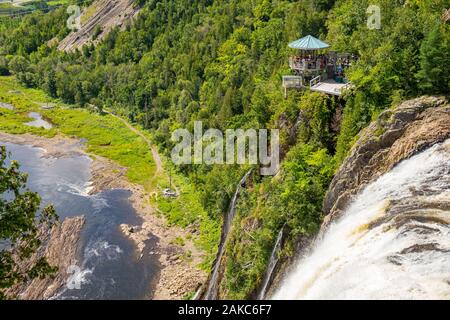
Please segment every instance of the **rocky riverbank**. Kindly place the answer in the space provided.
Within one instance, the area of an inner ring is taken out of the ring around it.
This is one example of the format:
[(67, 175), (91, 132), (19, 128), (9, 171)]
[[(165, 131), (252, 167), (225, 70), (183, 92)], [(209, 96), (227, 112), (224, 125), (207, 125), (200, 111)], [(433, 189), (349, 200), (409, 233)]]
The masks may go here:
[[(83, 141), (71, 138), (58, 136), (51, 138), (46, 138), (27, 134), (23, 135), (13, 135), (0, 132), (0, 141), (32, 146), (44, 149), (43, 157), (61, 157), (77, 155), (89, 156), (92, 160), (91, 167), (91, 185), (89, 193), (94, 194), (109, 189), (123, 189), (131, 191), (130, 201), (133, 207), (143, 220), (143, 224), (139, 226), (121, 225), (121, 231), (136, 244), (137, 255), (139, 259), (145, 254), (151, 254), (157, 256), (160, 264), (159, 277), (153, 292), (148, 295), (155, 299), (180, 299), (193, 292), (206, 280), (206, 274), (196, 267), (202, 260), (203, 255), (189, 238), (189, 231), (173, 226), (169, 226), (165, 218), (158, 214), (154, 207), (150, 203), (150, 196), (141, 186), (130, 183), (126, 177), (127, 169), (103, 157), (87, 155)], [(158, 239), (156, 247), (146, 248), (146, 243), (152, 236)], [(38, 296), (43, 290), (35, 289), (35, 294), (28, 296), (32, 299), (47, 298), (49, 294)], [(178, 242), (179, 238), (183, 239), (183, 245)]]
[(50, 265), (58, 268), (57, 272), (51, 276), (43, 279), (37, 278), (25, 283), (16, 286), (6, 291), (6, 295), (10, 297), (15, 297), (19, 299), (34, 300), (48, 299), (54, 296), (66, 283), (69, 276), (70, 267), (78, 265), (78, 261), (80, 245), (80, 234), (86, 219), (82, 216), (65, 219), (62, 223), (58, 223), (49, 230), (43, 230), (40, 237), (43, 244), (39, 250), (23, 265), (24, 269), (33, 264), (40, 258), (45, 257)]

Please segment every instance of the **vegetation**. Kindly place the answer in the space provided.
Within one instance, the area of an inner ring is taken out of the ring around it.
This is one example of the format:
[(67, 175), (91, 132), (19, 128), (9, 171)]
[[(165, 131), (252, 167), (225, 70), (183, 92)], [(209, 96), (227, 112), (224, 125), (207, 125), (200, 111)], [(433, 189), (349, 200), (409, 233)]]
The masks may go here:
[(55, 268), (49, 265), (45, 258), (40, 258), (35, 261), (25, 263), (38, 249), (41, 243), (39, 235), (42, 228), (50, 228), (55, 222), (57, 218), (54, 208), (49, 206), (40, 211), (41, 199), (37, 193), (32, 192), (26, 188), (27, 175), (20, 172), (18, 163), (14, 161), (8, 164), (7, 159), (7, 153), (4, 146), (0, 146), (0, 299), (6, 298), (5, 289), (22, 282), (39, 277), (44, 277), (55, 272)]
[(54, 8), (53, 7), (66, 4), (70, 2), (69, 0), (46, 1), (44, 0), (31, 0), (27, 1), (23, 1), (19, 3), (14, 4), (13, 1), (5, 2), (0, 3), (0, 17), (5, 16), (9, 17), (10, 16), (21, 15), (29, 13), (38, 10), (46, 12)]
[[(126, 118), (147, 132), (167, 156), (174, 144), (170, 139), (173, 130), (181, 127), (192, 129), (194, 121), (202, 120), (205, 128), (280, 128), (284, 161), (281, 173), (272, 179), (253, 176), (251, 185), (242, 197), (227, 248), (225, 276), (220, 288), (224, 297), (246, 298), (257, 290), (277, 233), (284, 224), (290, 232), (282, 254), (291, 255), (296, 241), (314, 234), (321, 222), (321, 203), (333, 173), (346, 156), (360, 131), (383, 110), (404, 99), (424, 94), (449, 94), (449, 26), (440, 20), (443, 9), (449, 6), (449, 0), (411, 0), (403, 1), (381, 0), (298, 0), (149, 0), (138, 2), (143, 8), (135, 21), (123, 30), (115, 29), (95, 47), (91, 45), (71, 53), (63, 53), (46, 43), (51, 39), (64, 37), (66, 13), (62, 9), (45, 15), (29, 15), (20, 25), (0, 28), (0, 72), (13, 74), (24, 86), (42, 88), (50, 97), (84, 108), (92, 106), (105, 107)], [(176, 173), (175, 183), (186, 193), (176, 200), (154, 199), (171, 223), (193, 227), (205, 236), (200, 242), (212, 254), (216, 248), (220, 223), (245, 167), (193, 165), (173, 168)], [(356, 54), (360, 58), (348, 73), (355, 88), (343, 100), (306, 92), (293, 93), (285, 101), (281, 88), (281, 75), (288, 74), (287, 59), (291, 52), (286, 43), (309, 33), (326, 40), (338, 51)], [(61, 132), (88, 138), (91, 152), (106, 156), (130, 167), (130, 179), (143, 184), (143, 173), (153, 170), (150, 156), (127, 134), (118, 129), (119, 123), (109, 116), (94, 115), (80, 109), (60, 109), (44, 114), (54, 121)], [(381, 29), (368, 30), (366, 9), (371, 4), (381, 7)], [(13, 125), (24, 120), (23, 116), (9, 114), (6, 130), (19, 132), (22, 127)]]
[[(159, 195), (162, 189), (166, 188), (169, 184), (167, 175), (162, 172), (157, 173), (155, 164), (149, 146), (141, 137), (127, 128), (123, 122), (109, 114), (101, 114), (91, 109), (72, 107), (48, 96), (40, 90), (22, 87), (11, 77), (0, 77), (0, 101), (14, 106), (14, 110), (0, 108), (0, 115), (1, 131), (16, 134), (30, 133), (48, 137), (52, 137), (57, 134), (86, 139), (87, 151), (94, 156), (102, 156), (114, 161), (128, 169), (127, 173), (129, 181), (142, 185), (151, 195), (156, 191)], [(162, 197), (150, 197), (147, 202), (157, 205), (161, 213), (167, 216), (169, 223), (184, 226), (197, 225), (198, 235), (194, 240), (197, 245), (205, 251), (205, 260), (201, 267), (209, 269), (215, 253), (214, 249), (219, 237), (219, 222), (210, 219), (200, 204), (200, 194), (188, 184), (184, 177), (174, 173), (171, 180), (183, 191), (177, 199), (166, 199)], [(32, 120), (27, 116), (30, 111), (39, 112), (49, 121), (53, 124), (53, 128), (48, 130), (28, 126), (24, 124)], [(46, 104), (55, 105), (54, 109), (44, 110), (39, 107)]]

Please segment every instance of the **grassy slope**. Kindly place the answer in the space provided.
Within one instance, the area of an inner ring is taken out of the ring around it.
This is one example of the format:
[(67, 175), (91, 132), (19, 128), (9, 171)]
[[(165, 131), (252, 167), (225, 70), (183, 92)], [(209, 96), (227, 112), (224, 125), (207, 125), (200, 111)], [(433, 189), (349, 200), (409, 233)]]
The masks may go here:
[[(58, 134), (87, 139), (87, 152), (93, 155), (103, 156), (120, 164), (128, 169), (128, 179), (132, 182), (142, 185), (148, 193), (159, 192), (168, 186), (168, 178), (166, 173), (162, 172), (155, 175), (156, 167), (149, 147), (143, 139), (129, 129), (118, 119), (110, 115), (102, 115), (78, 108), (65, 105), (47, 96), (40, 90), (25, 88), (19, 85), (13, 77), (0, 77), (0, 101), (14, 106), (15, 110), (0, 108), (0, 131), (16, 134), (29, 133), (42, 136), (51, 137)], [(208, 269), (214, 256), (219, 236), (219, 223), (209, 218), (199, 202), (197, 193), (184, 177), (173, 174), (172, 178), (173, 182), (182, 193), (178, 199), (164, 199), (163, 197), (149, 198), (149, 202), (157, 207), (167, 218), (169, 223), (185, 227), (192, 227), (198, 230), (196, 244), (207, 253), (202, 268)], [(54, 128), (48, 130), (27, 126), (23, 124), (32, 120), (26, 115), (32, 110), (40, 113), (48, 120), (54, 124)], [(51, 110), (42, 110), (40, 106), (48, 102), (58, 106)], [(169, 161), (163, 158), (166, 167), (170, 165)]]

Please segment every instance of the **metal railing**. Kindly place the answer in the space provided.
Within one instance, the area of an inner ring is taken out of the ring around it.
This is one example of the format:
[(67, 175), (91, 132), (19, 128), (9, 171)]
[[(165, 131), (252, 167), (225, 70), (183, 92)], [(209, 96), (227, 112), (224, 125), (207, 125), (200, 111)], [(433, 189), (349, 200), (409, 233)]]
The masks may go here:
[(310, 81), (310, 87), (312, 87), (318, 84), (321, 80), (321, 76), (320, 75), (314, 78)]

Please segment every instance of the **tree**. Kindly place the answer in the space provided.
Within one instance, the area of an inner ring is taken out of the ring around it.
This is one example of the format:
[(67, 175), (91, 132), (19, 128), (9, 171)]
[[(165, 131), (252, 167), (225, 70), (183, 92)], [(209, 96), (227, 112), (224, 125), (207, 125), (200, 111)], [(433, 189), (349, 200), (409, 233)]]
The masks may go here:
[(427, 93), (450, 93), (450, 76), (448, 70), (450, 63), (450, 58), (449, 54), (450, 50), (450, 26), (438, 23), (432, 30), (423, 41), (420, 52), (420, 66), (421, 68), (417, 76), (420, 82), (419, 86)]
[(33, 86), (34, 82), (34, 73), (30, 72), (32, 71), (30, 65), (29, 61), (25, 58), (23, 56), (17, 55), (12, 58), (9, 63), (9, 69), (15, 74), (17, 79), (23, 84), (28, 87), (29, 87)]
[(12, 70), (15, 74), (24, 73), (30, 70), (29, 69), (30, 64), (28, 60), (22, 56), (18, 55), (16, 55), (10, 60), (9, 65), (10, 70)]
[(26, 188), (27, 175), (19, 171), (19, 165), (16, 161), (12, 161), (10, 165), (6, 165), (7, 153), (4, 146), (0, 146), (0, 299), (6, 298), (5, 290), (15, 285), (38, 277), (42, 278), (56, 271), (56, 268), (51, 267), (44, 258), (40, 258), (35, 261), (30, 260), (31, 256), (36, 252), (41, 244), (39, 237), (40, 231), (50, 227), (58, 220), (53, 206), (48, 206), (39, 212), (41, 200), (38, 194), (33, 192)]
[(44, 81), (42, 86), (45, 91), (52, 97), (54, 98), (57, 97), (57, 93), (56, 78), (55, 71), (52, 69), (49, 70), (49, 71), (45, 73), (44, 77)]
[(222, 127), (226, 127), (226, 122), (230, 120), (231, 119), (233, 115), (233, 110), (232, 112), (233, 105), (234, 91), (232, 88), (228, 88), (224, 97), (222, 105), (218, 115), (218, 119), (221, 126)]
[(8, 60), (4, 57), (0, 56), (0, 75), (2, 76), (6, 76), (10, 74), (8, 67)]

